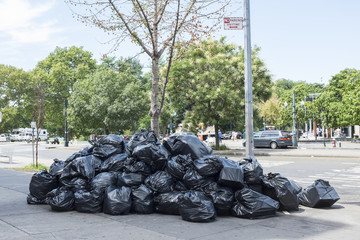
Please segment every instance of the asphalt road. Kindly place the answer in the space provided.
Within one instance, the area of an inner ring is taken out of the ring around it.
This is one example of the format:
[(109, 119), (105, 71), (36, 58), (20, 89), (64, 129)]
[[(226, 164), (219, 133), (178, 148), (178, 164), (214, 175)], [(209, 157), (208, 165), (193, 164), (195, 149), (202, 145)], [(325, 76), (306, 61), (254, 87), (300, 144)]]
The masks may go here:
[[(297, 157), (284, 157), (278, 156), (276, 157), (260, 156), (257, 159), (263, 167), (265, 173), (273, 172), (274, 173), (279, 173), (288, 178), (294, 180), (300, 184), (303, 188), (308, 186), (318, 179), (323, 179), (329, 181), (330, 183), (336, 190), (341, 197), (340, 202), (345, 203), (360, 205), (360, 159), (352, 158), (329, 158), (315, 157), (311, 158)], [(239, 160), (241, 157), (228, 156), (228, 158), (235, 160)]]

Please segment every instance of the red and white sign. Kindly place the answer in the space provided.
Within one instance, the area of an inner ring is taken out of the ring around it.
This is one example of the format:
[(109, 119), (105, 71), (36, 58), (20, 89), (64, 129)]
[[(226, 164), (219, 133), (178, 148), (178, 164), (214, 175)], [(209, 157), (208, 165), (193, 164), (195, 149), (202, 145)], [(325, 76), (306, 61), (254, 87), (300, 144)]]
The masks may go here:
[(241, 17), (224, 17), (224, 30), (242, 30), (243, 28), (243, 18)]

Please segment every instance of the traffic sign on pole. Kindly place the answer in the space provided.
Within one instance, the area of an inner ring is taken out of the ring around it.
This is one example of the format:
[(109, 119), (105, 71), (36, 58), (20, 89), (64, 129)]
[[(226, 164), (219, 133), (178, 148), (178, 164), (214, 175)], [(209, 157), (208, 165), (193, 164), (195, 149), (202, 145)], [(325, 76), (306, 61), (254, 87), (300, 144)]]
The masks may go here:
[(242, 30), (243, 28), (243, 17), (224, 17), (224, 30)]

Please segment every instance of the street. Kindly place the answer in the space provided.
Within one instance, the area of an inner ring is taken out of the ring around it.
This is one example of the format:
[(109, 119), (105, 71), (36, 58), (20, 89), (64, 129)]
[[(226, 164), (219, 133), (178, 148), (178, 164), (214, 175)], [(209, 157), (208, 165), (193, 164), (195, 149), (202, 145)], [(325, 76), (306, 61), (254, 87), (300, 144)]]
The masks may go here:
[[(274, 151), (267, 149), (261, 149), (256, 152), (256, 157), (264, 169), (264, 173), (277, 172), (290, 179), (297, 181), (302, 187), (306, 187), (319, 178), (329, 181), (340, 196), (340, 200), (330, 208), (323, 209), (309, 208), (301, 206), (298, 212), (279, 212), (275, 218), (252, 220), (220, 216), (212, 223), (196, 223), (183, 221), (180, 216), (159, 214), (140, 215), (136, 214), (113, 216), (102, 213), (96, 214), (85, 214), (74, 211), (68, 212), (57, 212), (51, 211), (49, 205), (26, 205), (26, 197), (32, 173), (28, 173), (9, 170), (2, 168), (16, 167), (29, 164), (32, 160), (32, 144), (14, 143), (0, 144), (1, 152), (12, 151), (14, 155), (13, 164), (9, 164), (6, 158), (1, 158), (0, 165), (0, 225), (1, 239), (120, 239), (150, 239), (217, 239), (221, 238), (232, 239), (246, 238), (253, 239), (311, 239), (336, 240), (340, 238), (347, 239), (358, 239), (360, 216), (359, 208), (360, 204), (360, 160), (356, 144), (340, 150), (324, 149), (314, 143), (303, 149), (281, 149)], [(64, 160), (78, 149), (84, 147), (87, 143), (79, 143), (78, 145), (67, 147), (41, 144), (39, 148), (39, 162), (46, 165), (50, 164), (55, 157)], [(235, 155), (228, 155), (229, 159), (238, 160), (243, 156)]]

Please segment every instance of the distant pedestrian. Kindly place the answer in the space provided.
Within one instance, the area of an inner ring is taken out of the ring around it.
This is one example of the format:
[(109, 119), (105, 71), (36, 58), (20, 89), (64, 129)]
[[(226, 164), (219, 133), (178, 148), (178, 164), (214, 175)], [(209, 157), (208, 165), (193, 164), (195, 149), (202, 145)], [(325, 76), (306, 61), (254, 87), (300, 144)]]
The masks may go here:
[(222, 134), (220, 130), (219, 130), (218, 134), (219, 138), (219, 142), (223, 141), (221, 139)]
[(77, 143), (77, 138), (78, 137), (74, 136), (74, 142), (73, 140), (75, 146)]
[(233, 141), (237, 140), (237, 134), (234, 130), (232, 133), (232, 139)]

